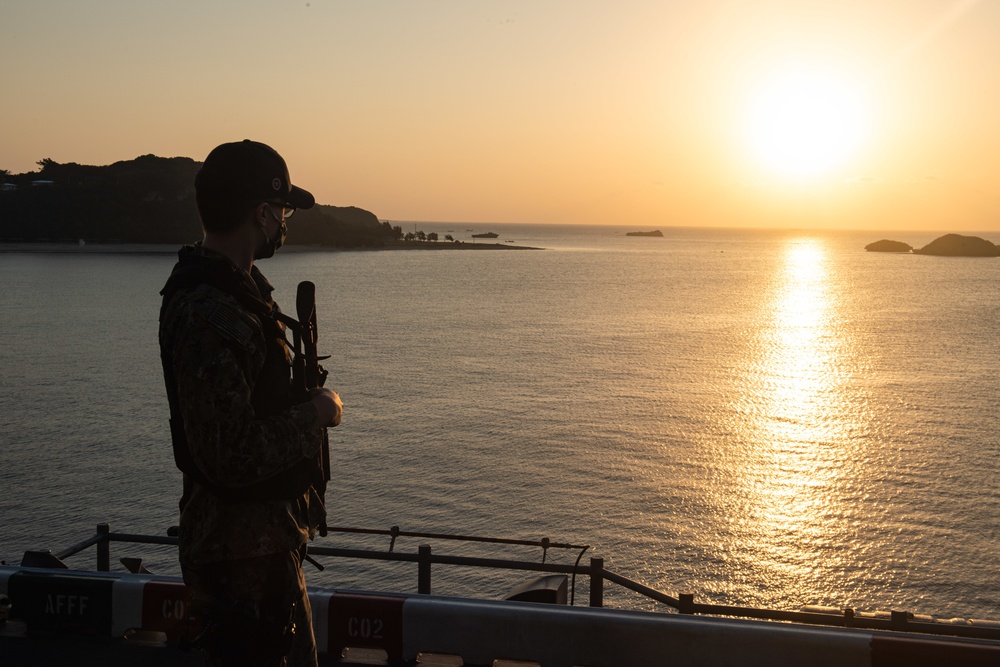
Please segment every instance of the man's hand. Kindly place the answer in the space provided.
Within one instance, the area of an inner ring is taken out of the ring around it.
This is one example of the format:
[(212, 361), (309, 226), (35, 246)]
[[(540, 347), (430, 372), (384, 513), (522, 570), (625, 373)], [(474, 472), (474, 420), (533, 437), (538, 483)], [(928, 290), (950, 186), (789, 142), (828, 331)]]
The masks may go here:
[(310, 391), (309, 395), (312, 402), (317, 411), (321, 423), (326, 427), (335, 427), (341, 423), (343, 411), (343, 405), (339, 396), (335, 391), (325, 388), (315, 388)]

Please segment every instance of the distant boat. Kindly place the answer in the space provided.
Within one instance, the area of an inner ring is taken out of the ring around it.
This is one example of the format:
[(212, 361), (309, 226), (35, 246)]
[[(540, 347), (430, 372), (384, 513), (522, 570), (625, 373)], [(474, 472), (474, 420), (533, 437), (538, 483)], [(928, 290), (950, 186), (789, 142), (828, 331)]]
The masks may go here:
[(641, 231), (631, 232), (626, 233), (626, 236), (654, 237), (663, 237), (662, 231), (658, 230), (646, 232)]
[(487, 233), (472, 234), (471, 236), (474, 238), (498, 238), (499, 234), (491, 232), (485, 232)]

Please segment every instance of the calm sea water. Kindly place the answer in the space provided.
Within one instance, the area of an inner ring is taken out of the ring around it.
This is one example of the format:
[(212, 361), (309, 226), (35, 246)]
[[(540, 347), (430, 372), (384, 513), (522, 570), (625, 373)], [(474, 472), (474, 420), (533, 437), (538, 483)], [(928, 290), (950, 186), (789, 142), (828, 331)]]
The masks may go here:
[[(335, 476), (329, 496), (331, 524), (587, 543), (609, 568), (669, 593), (692, 592), (700, 600), (795, 609), (806, 604), (848, 605), (860, 610), (899, 609), (950, 616), (1000, 618), (1000, 431), (996, 369), (1000, 353), (1000, 260), (866, 254), (864, 244), (887, 236), (921, 246), (937, 235), (672, 229), (661, 239), (625, 237), (623, 227), (476, 226), (546, 251), (283, 253), (261, 264), (289, 311), (299, 279), (317, 282), (322, 346), (347, 409), (343, 425), (331, 432)], [(122, 532), (161, 533), (175, 522), (180, 479), (172, 464), (156, 338), (159, 291), (175, 259), (171, 254), (102, 255), (2, 254), (0, 269), (8, 306), (0, 333), (0, 558), (17, 563), (24, 548), (61, 549), (89, 535), (100, 521)], [(311, 584), (415, 591), (416, 571), (406, 564), (332, 563), (324, 572), (308, 572)], [(435, 592), (498, 596), (521, 578), (437, 567)], [(154, 571), (177, 573), (173, 554), (165, 549), (116, 544), (113, 556), (142, 555)], [(541, 550), (458, 547), (434, 542), (434, 550), (539, 558)], [(330, 537), (328, 545), (388, 548), (388, 539)], [(468, 239), (470, 225), (421, 223), (417, 228)], [(655, 608), (653, 604), (611, 588), (606, 599), (616, 606)], [(573, 563), (577, 553), (549, 553), (549, 560)], [(399, 540), (397, 550), (415, 551), (420, 540)], [(70, 559), (72, 565), (91, 566), (90, 553)]]

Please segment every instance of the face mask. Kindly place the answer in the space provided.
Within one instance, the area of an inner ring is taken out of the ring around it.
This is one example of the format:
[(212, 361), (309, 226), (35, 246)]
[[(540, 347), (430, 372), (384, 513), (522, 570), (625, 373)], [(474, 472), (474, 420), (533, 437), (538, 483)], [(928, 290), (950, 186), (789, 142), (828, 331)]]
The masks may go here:
[(266, 224), (261, 223), (261, 230), (265, 239), (265, 244), (256, 251), (254, 259), (264, 259), (272, 257), (277, 250), (282, 246), (286, 238), (287, 232), (287, 226), (284, 220), (281, 220), (279, 226), (279, 232), (273, 240), (267, 238)]

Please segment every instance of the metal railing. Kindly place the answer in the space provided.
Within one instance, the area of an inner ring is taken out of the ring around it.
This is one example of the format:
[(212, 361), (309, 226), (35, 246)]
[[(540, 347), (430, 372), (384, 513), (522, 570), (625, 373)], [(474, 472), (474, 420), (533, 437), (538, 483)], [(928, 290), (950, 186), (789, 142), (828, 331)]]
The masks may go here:
[[(416, 563), (417, 567), (418, 594), (430, 594), (432, 589), (432, 564), (572, 575), (574, 582), (577, 575), (590, 577), (589, 607), (604, 607), (604, 581), (606, 581), (666, 605), (680, 614), (699, 614), (863, 629), (921, 633), (979, 639), (1000, 640), (1000, 623), (983, 624), (942, 622), (926, 617), (919, 618), (906, 611), (893, 610), (887, 616), (858, 613), (848, 607), (837, 612), (815, 611), (792, 611), (725, 605), (696, 603), (692, 593), (682, 593), (675, 598), (605, 568), (603, 557), (591, 557), (587, 566), (579, 563), (589, 546), (558, 543), (547, 540), (522, 540), (401, 531), (396, 525), (389, 530), (329, 527), (328, 532), (385, 535), (391, 538), (388, 551), (337, 548), (309, 545), (309, 556)], [(543, 549), (542, 562), (435, 554), (429, 544), (421, 544), (415, 554), (394, 551), (397, 537), (410, 537), (539, 547)], [(110, 572), (111, 542), (168, 545), (177, 545), (176, 529), (166, 536), (156, 536), (112, 532), (109, 524), (98, 524), (94, 535), (54, 555), (62, 561), (95, 545), (97, 554), (97, 571)], [(580, 549), (575, 565), (545, 563), (549, 548)]]

